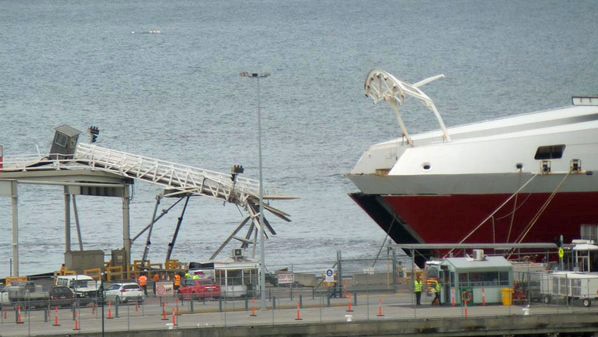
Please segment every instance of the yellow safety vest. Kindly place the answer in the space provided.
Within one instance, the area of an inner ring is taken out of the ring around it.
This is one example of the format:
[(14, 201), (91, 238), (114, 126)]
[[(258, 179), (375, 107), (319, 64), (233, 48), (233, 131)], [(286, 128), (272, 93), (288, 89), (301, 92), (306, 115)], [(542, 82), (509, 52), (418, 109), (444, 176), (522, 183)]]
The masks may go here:
[(436, 293), (440, 293), (441, 291), (441, 286), (440, 282), (436, 282), (435, 288), (436, 292)]
[(415, 280), (414, 283), (414, 291), (417, 292), (422, 292), (423, 286), (423, 285), (422, 281)]

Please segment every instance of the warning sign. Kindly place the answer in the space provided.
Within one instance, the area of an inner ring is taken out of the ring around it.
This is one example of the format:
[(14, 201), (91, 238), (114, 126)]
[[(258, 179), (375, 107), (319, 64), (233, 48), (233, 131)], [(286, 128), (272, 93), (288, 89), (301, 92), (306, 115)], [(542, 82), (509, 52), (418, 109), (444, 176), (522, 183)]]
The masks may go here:
[(170, 296), (174, 296), (174, 287), (173, 282), (157, 282), (156, 286), (156, 290), (157, 296), (162, 297)]
[(278, 284), (290, 284), (294, 283), (294, 274), (291, 272), (282, 272), (277, 274)]
[(334, 282), (334, 270), (332, 269), (327, 269), (325, 272), (325, 282), (330, 283)]

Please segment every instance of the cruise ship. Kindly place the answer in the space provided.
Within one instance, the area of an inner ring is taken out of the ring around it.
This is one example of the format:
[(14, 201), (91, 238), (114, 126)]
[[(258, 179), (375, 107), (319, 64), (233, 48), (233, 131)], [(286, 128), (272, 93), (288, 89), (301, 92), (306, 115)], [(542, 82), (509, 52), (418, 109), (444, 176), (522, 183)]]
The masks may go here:
[[(397, 243), (435, 243), (453, 244), (476, 243), (525, 243), (569, 241), (577, 238), (596, 239), (598, 224), (598, 97), (572, 97), (572, 105), (544, 111), (452, 127), (446, 127), (433, 101), (420, 88), (444, 76), (438, 75), (413, 84), (402, 81), (382, 70), (373, 70), (368, 74), (365, 84), (365, 94), (376, 102), (385, 102), (394, 110), (402, 133), (401, 137), (370, 146), (347, 176), (360, 191), (349, 195)], [(410, 104), (420, 102), (434, 114), (439, 126), (436, 131), (410, 135), (402, 117), (406, 101)]]

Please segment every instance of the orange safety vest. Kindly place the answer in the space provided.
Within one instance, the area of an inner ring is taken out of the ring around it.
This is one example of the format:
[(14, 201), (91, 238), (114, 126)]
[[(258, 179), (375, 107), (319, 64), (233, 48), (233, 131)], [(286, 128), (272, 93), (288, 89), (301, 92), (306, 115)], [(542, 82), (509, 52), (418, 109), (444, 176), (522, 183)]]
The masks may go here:
[(174, 281), (175, 286), (180, 286), (181, 280), (181, 276), (178, 274), (176, 274), (175, 277), (175, 283)]
[(139, 280), (140, 287), (141, 286), (146, 286), (147, 282), (147, 277), (145, 275), (141, 275), (143, 276), (140, 276), (138, 280)]
[(159, 274), (155, 273), (157, 274), (154, 274), (153, 279), (154, 282), (158, 282), (160, 281), (160, 277)]

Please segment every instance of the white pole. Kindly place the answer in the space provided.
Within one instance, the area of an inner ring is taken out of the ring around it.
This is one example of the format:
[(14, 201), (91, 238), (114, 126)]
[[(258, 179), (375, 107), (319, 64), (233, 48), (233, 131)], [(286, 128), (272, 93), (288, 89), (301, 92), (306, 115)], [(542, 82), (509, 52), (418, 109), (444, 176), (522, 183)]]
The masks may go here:
[(265, 263), (265, 228), (263, 218), (263, 185), (262, 162), (261, 126), (260, 87), (260, 78), (258, 75), (257, 80), (258, 111), (258, 141), (259, 173), (259, 212), (260, 234), (260, 262), (261, 267), (260, 282), (261, 310), (265, 310), (266, 306), (265, 287), (265, 270), (266, 272)]
[(18, 191), (17, 187), (18, 185), (16, 180), (11, 180), (11, 194), (12, 216), (12, 267), (11, 276), (19, 276), (19, 243), (18, 210)]
[(258, 137), (258, 155), (259, 177), (259, 213), (260, 235), (260, 299), (261, 297), (260, 306), (260, 310), (266, 310), (266, 305), (265, 274), (266, 270), (265, 265), (265, 228), (263, 214), (263, 186), (262, 163), (261, 120), (261, 108), (260, 85), (260, 78), (265, 78), (271, 75), (268, 73), (253, 73), (243, 72), (239, 75), (242, 77), (256, 78), (257, 82), (257, 101)]

